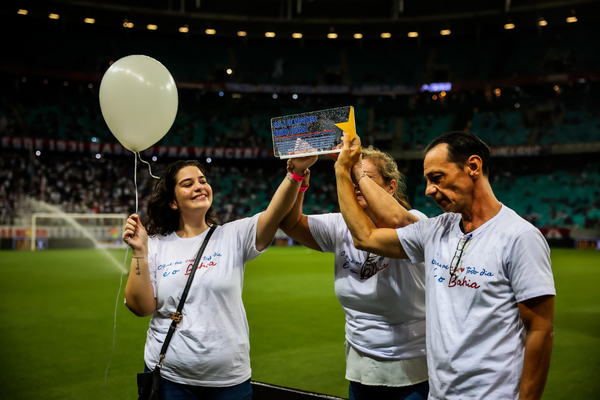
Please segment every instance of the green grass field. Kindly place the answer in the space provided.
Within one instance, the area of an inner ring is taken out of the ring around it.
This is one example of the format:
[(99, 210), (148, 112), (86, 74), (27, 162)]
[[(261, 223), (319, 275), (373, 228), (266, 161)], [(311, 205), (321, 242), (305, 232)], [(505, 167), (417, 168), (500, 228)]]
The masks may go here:
[[(104, 254), (96, 250), (43, 251), (39, 253), (0, 251), (0, 309), (3, 315), (0, 343), (2, 358), (0, 383), (4, 399), (136, 399), (135, 374), (143, 369), (143, 347), (149, 318), (136, 318), (123, 306), (123, 292), (118, 300), (116, 345), (105, 392), (105, 373), (112, 350), (114, 312), (120, 272)], [(244, 287), (244, 296), (251, 332), (251, 355), (254, 380), (346, 397), (347, 383), (344, 378), (344, 317), (333, 291), (332, 255), (325, 255), (298, 247), (288, 248), (275, 247), (247, 265)], [(555, 341), (550, 374), (543, 399), (600, 399), (600, 303), (597, 286), (600, 279), (600, 252), (555, 249), (552, 253), (554, 274), (558, 293), (555, 318)], [(123, 260), (125, 251), (113, 251), (116, 258)]]

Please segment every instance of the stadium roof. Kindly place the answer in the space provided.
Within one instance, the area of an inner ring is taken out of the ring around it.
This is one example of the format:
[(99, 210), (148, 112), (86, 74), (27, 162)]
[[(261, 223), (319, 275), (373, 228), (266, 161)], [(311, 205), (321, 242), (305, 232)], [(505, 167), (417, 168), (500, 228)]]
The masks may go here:
[(507, 29), (506, 24), (513, 24), (515, 32), (540, 28), (539, 20), (545, 21), (548, 28), (568, 25), (567, 19), (575, 17), (579, 23), (592, 24), (600, 22), (600, 3), (596, 0), (563, 0), (559, 1), (543, 0), (472, 0), (450, 1), (390, 0), (117, 0), (22, 0), (16, 2), (15, 9), (27, 9), (30, 16), (45, 18), (51, 13), (56, 13), (69, 22), (79, 21), (83, 23), (84, 18), (93, 18), (96, 24), (108, 27), (122, 28), (125, 19), (135, 23), (135, 29), (146, 29), (148, 24), (156, 25), (159, 31), (177, 32), (179, 27), (187, 26), (190, 34), (205, 34), (206, 29), (214, 29), (219, 36), (236, 36), (240, 30), (246, 32), (248, 37), (264, 37), (266, 32), (274, 32), (277, 38), (291, 38), (292, 33), (301, 33), (304, 38), (325, 39), (328, 33), (336, 33), (338, 39), (353, 39), (356, 33), (360, 33), (364, 39), (380, 39), (385, 31), (393, 38), (407, 39), (408, 32), (418, 32), (418, 37), (439, 36), (442, 30), (450, 30), (453, 35), (481, 35), (497, 33)]

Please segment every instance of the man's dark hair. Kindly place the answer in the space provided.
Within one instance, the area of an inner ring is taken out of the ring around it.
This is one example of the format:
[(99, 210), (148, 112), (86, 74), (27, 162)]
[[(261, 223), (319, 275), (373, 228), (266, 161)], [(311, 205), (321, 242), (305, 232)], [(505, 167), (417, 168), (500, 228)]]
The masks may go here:
[(444, 143), (448, 145), (448, 155), (449, 161), (455, 163), (458, 167), (462, 169), (470, 156), (475, 155), (479, 156), (482, 161), (482, 171), (485, 177), (489, 176), (490, 153), (490, 149), (483, 141), (473, 134), (462, 131), (451, 131), (443, 134), (431, 141), (425, 150), (425, 155), (435, 147)]

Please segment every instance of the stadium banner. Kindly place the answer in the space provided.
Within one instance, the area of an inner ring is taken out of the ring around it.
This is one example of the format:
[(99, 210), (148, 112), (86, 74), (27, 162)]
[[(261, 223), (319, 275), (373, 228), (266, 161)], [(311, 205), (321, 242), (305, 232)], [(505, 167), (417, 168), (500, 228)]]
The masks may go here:
[[(420, 92), (435, 92), (439, 90), (448, 91), (437, 83), (428, 83), (418, 87), (413, 85), (364, 85), (360, 86), (340, 85), (269, 85), (221, 82), (208, 82), (190, 81), (175, 79), (178, 89), (202, 90), (213, 92), (226, 91), (230, 92), (249, 93), (332, 94), (369, 95), (410, 95)], [(567, 73), (510, 77), (491, 80), (469, 81), (459, 81), (443, 83), (451, 86), (451, 90), (455, 92), (474, 90), (483, 90), (495, 87), (506, 87), (547, 83), (584, 82), (588, 80), (600, 80), (600, 71), (577, 71)], [(90, 82), (100, 82), (103, 74), (95, 74), (65, 71), (42, 68), (6, 64), (0, 66), (0, 72), (37, 76), (48, 78), (54, 78), (85, 82), (86, 86)]]
[(305, 85), (290, 85), (268, 84), (231, 83), (230, 82), (222, 83), (189, 82), (185, 81), (177, 81), (178, 88), (183, 89), (188, 89), (203, 90), (217, 92), (222, 91), (244, 93), (254, 93), (305, 94), (350, 94), (352, 91), (352, 87), (344, 85), (321, 85), (317, 86)]
[(417, 93), (417, 87), (413, 85), (407, 85), (400, 84), (396, 85), (365, 85), (354, 87), (352, 89), (351, 94), (356, 96), (365, 95), (411, 95)]
[(539, 228), (538, 228), (543, 235), (548, 239), (568, 239), (572, 230), (569, 228), (544, 227), (541, 227)]
[[(21, 238), (31, 238), (32, 234), (32, 230), (31, 226), (20, 226), (2, 225), (0, 228), (0, 238), (4, 239)], [(47, 238), (51, 235), (47, 227), (38, 227), (36, 230), (36, 237), (43, 238)]]
[[(100, 143), (60, 140), (9, 137), (3, 137), (0, 141), (0, 147), (7, 149), (38, 151), (52, 151), (78, 153), (88, 153), (119, 155), (131, 153), (118, 143)], [(256, 159), (269, 158), (273, 156), (273, 152), (271, 149), (249, 148), (234, 148), (212, 147), (186, 146), (162, 146), (156, 145), (144, 150), (141, 154), (149, 156), (158, 156), (172, 158), (187, 158), (194, 157), (198, 158), (203, 157), (219, 159)]]
[[(77, 153), (90, 153), (116, 155), (129, 154), (129, 150), (117, 143), (100, 143), (60, 140), (12, 137), (2, 137), (0, 141), (0, 147), (6, 149), (37, 151), (51, 151)], [(273, 157), (274, 153), (273, 149), (247, 148), (234, 148), (187, 146), (164, 146), (154, 145), (140, 153), (147, 156), (158, 156), (172, 158), (194, 157), (198, 158), (202, 157), (220, 159), (261, 159)], [(493, 147), (490, 149), (492, 157), (538, 156), (552, 153), (553, 146), (543, 145), (536, 145), (532, 146), (513, 146)]]
[(537, 145), (531, 146), (512, 146), (490, 147), (490, 155), (493, 157), (503, 157), (526, 156), (536, 156), (550, 154), (553, 152), (551, 146)]
[(421, 92), (440, 92), (444, 91), (447, 92), (452, 90), (452, 83), (450, 82), (441, 82), (439, 83), (435, 83), (423, 84), (419, 90)]
[[(82, 238), (82, 233), (80, 228), (68, 226), (38, 226), (36, 229), (36, 239), (56, 238), (73, 239)], [(99, 240), (119, 240), (121, 236), (122, 227), (110, 226), (96, 226), (94, 227), (85, 227), (86, 231), (95, 238)], [(12, 238), (23, 239), (32, 237), (32, 226), (20, 226), (0, 225), (0, 239)]]

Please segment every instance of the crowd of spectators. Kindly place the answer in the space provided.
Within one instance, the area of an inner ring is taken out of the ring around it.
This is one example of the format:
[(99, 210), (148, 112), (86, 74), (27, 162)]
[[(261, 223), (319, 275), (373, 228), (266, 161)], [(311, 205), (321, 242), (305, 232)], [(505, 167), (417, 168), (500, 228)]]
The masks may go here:
[[(600, 86), (593, 81), (560, 87), (515, 88), (490, 97), (485, 93), (449, 93), (442, 99), (433, 100), (431, 94), (391, 97), (304, 95), (295, 100), (282, 94), (277, 100), (272, 95), (244, 94), (237, 98), (226, 95), (191, 90), (181, 91), (179, 110), (172, 128), (157, 145), (272, 149), (272, 142), (270, 121), (273, 117), (349, 105), (354, 105), (358, 133), (362, 136), (365, 143), (375, 145), (389, 151), (423, 149), (431, 139), (446, 131), (466, 129), (479, 136), (491, 146), (558, 145), (569, 143), (600, 142)], [(20, 88), (13, 95), (4, 97), (0, 106), (0, 136), (71, 140), (83, 142), (116, 142), (103, 119), (99, 105), (98, 94), (95, 88), (56, 93), (42, 87), (32, 88), (32, 83), (20, 82)]]
[[(3, 205), (0, 224), (13, 224), (19, 216), (19, 207), (23, 202), (23, 198), (28, 196), (59, 207), (63, 211), (69, 213), (126, 213), (135, 207), (135, 193), (127, 177), (133, 175), (133, 166), (129, 167), (117, 158), (97, 160), (90, 155), (67, 155), (60, 153), (45, 152), (39, 156), (29, 152), (18, 152), (0, 151), (0, 201)], [(147, 179), (142, 179), (138, 184), (143, 194), (145, 192)]]
[[(97, 158), (92, 154), (80, 154), (44, 152), (38, 156), (26, 151), (12, 152), (0, 150), (0, 225), (11, 225), (18, 221), (20, 205), (27, 196), (58, 207), (61, 211), (69, 213), (132, 213), (136, 211), (136, 188), (134, 180), (134, 157), (117, 156)], [(209, 182), (213, 188), (215, 208), (221, 221), (226, 222), (253, 215), (266, 209), (273, 194), (285, 175), (285, 162), (280, 160), (249, 160), (245, 161), (215, 160), (210, 163), (203, 162), (207, 169)], [(311, 182), (311, 193), (305, 204), (306, 210), (312, 213), (323, 213), (337, 210), (337, 200), (331, 162), (322, 162), (320, 166), (314, 167)], [(137, 174), (138, 210), (143, 214), (146, 200), (152, 192), (154, 181), (146, 165), (139, 163)], [(172, 160), (164, 158), (157, 162), (151, 162), (152, 172), (155, 176)]]
[[(3, 91), (0, 103), (0, 137), (71, 140), (87, 143), (117, 142), (102, 118), (98, 96), (99, 84), (81, 80), (70, 82), (40, 76), (39, 71), (55, 71), (55, 75), (83, 74), (102, 75), (113, 61), (127, 54), (145, 54), (163, 61), (177, 81), (257, 84), (340, 85), (357, 88), (362, 85), (418, 85), (438, 77), (457, 82), (597, 70), (600, 59), (593, 43), (599, 31), (583, 26), (523, 36), (518, 42), (507, 37), (484, 37), (479, 41), (428, 42), (420, 46), (405, 43), (368, 45), (364, 48), (346, 47), (330, 42), (290, 49), (273, 41), (271, 45), (164, 40), (160, 41), (131, 36), (67, 35), (59, 31), (40, 36), (25, 32), (7, 44), (5, 64), (39, 72), (33, 76), (3, 73), (0, 78)], [(581, 79), (574, 82), (429, 93), (425, 92), (404, 95), (298, 94), (216, 92), (199, 89), (179, 90), (179, 110), (172, 128), (157, 145), (272, 149), (270, 120), (274, 117), (349, 105), (355, 108), (357, 130), (365, 145), (373, 145), (389, 152), (423, 149), (431, 139), (446, 131), (466, 129), (479, 136), (491, 146), (544, 146), (600, 142), (600, 84)], [(102, 155), (15, 151), (0, 148), (0, 224), (14, 223), (21, 196), (31, 196), (59, 206), (64, 212), (129, 213), (135, 211), (135, 189), (133, 185), (133, 163), (130, 157)], [(565, 174), (558, 165), (554, 171), (504, 171), (493, 179), (499, 198), (537, 226), (598, 226), (600, 179), (595, 165)], [(274, 160), (215, 161), (208, 166), (215, 193), (215, 203), (224, 222), (264, 210), (284, 168)], [(326, 212), (338, 209), (332, 172), (316, 175), (305, 205), (309, 212)], [(144, 168), (139, 168), (138, 191), (141, 211), (152, 186), (152, 179)], [(412, 202), (432, 215), (438, 211), (419, 187)], [(168, 160), (160, 159), (152, 167), (159, 172)], [(302, 60), (311, 60), (309, 68)]]
[[(105, 156), (97, 160), (93, 154), (78, 154), (45, 152), (39, 156), (25, 151), (11, 152), (0, 150), (0, 225), (13, 224), (18, 217), (19, 203), (28, 196), (56, 206), (66, 213), (132, 213), (136, 211), (136, 187), (134, 183), (134, 161), (132, 157), (118, 156)], [(562, 166), (558, 163), (543, 170), (528, 168), (498, 166), (492, 169), (491, 183), (499, 200), (539, 228), (600, 228), (600, 165), (596, 160), (574, 166)], [(285, 163), (279, 159), (257, 160), (214, 160), (206, 164), (209, 181), (213, 189), (215, 207), (222, 223), (253, 215), (266, 209), (271, 198), (285, 173)], [(312, 169), (311, 186), (304, 205), (306, 213), (338, 212), (337, 196), (332, 161), (318, 161)], [(424, 196), (425, 188), (422, 176), (409, 176), (409, 181), (417, 183), (411, 203), (414, 207), (433, 217), (441, 212), (430, 199)], [(151, 194), (154, 183), (145, 164), (139, 164), (137, 174), (137, 193), (139, 197), (139, 211), (143, 214), (146, 199)], [(153, 175), (157, 175), (172, 160), (165, 158), (151, 163)]]
[[(520, 215), (538, 228), (571, 228), (600, 229), (600, 164), (597, 160), (585, 158), (576, 159), (576, 154), (563, 159), (541, 157), (536, 163), (535, 158), (526, 161), (517, 161), (514, 165), (503, 163), (497, 158), (492, 159), (490, 182), (499, 201), (513, 209)], [(424, 195), (425, 183), (421, 181), (416, 191), (415, 206), (431, 217), (441, 212), (436, 205)]]

